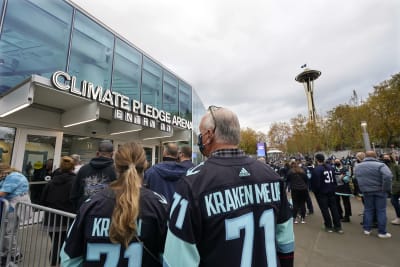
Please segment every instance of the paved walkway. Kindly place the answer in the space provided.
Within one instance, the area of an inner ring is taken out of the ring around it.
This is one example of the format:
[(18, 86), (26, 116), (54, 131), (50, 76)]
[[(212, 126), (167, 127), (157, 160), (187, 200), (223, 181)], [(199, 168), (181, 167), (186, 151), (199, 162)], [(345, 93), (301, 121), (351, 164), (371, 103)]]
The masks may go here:
[(391, 225), (390, 222), (395, 216), (394, 210), (388, 198), (387, 214), (388, 216), (388, 232), (392, 233), (392, 238), (388, 239), (381, 239), (377, 237), (377, 229), (374, 229), (369, 237), (364, 235), (360, 224), (362, 217), (358, 215), (362, 213), (363, 207), (361, 200), (354, 198), (351, 200), (353, 216), (350, 223), (341, 223), (345, 234), (332, 233), (328, 233), (322, 230), (323, 221), (321, 213), (315, 199), (313, 198), (315, 213), (306, 218), (307, 224), (294, 224), (296, 242), (295, 257), (295, 267), (331, 267), (335, 266), (346, 267), (370, 267), (374, 266), (387, 267), (400, 267), (400, 226)]

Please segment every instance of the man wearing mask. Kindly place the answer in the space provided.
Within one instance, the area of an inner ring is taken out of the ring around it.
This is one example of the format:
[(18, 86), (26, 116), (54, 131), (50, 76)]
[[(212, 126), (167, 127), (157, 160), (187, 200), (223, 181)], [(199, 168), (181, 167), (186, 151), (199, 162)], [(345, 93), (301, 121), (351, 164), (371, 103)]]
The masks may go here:
[(227, 109), (211, 106), (201, 120), (199, 130), (198, 145), (202, 154), (209, 159), (189, 170), (184, 178), (178, 183), (171, 207), (169, 226), (164, 254), (164, 266), (177, 267), (182, 266), (189, 267), (200, 266), (274, 266), (289, 267), (293, 266), (294, 244), (293, 224), (292, 213), (284, 189), (283, 180), (267, 165), (253, 158), (248, 157), (238, 147), (240, 140), (240, 125), (236, 114)]
[(393, 175), (392, 183), (391, 202), (395, 210), (396, 216), (396, 218), (390, 222), (394, 225), (400, 225), (400, 206), (399, 202), (400, 194), (400, 170), (399, 166), (395, 163), (394, 158), (389, 154), (384, 154), (383, 159), (384, 163), (389, 167)]

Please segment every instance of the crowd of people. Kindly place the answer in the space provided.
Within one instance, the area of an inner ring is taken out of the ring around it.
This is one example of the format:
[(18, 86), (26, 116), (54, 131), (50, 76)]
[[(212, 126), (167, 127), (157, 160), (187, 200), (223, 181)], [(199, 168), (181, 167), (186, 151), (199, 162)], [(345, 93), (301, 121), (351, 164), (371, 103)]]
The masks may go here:
[[(353, 157), (336, 159), (317, 152), (312, 159), (298, 160), (294, 158), (277, 167), (248, 156), (239, 148), (240, 136), (240, 124), (236, 114), (226, 108), (211, 106), (202, 117), (199, 128), (198, 145), (200, 152), (208, 159), (196, 166), (191, 162), (191, 146), (179, 146), (175, 143), (166, 143), (163, 149), (162, 161), (149, 167), (143, 147), (139, 143), (131, 142), (121, 145), (115, 151), (112, 141), (100, 141), (96, 155), (87, 164), (81, 165), (80, 157), (76, 154), (62, 157), (59, 168), (51, 173), (51, 179), (42, 190), (40, 200), (35, 195), (35, 200), (42, 205), (64, 211), (78, 214), (71, 226), (47, 219), (49, 224), (54, 224), (64, 231), (49, 231), (53, 244), (50, 262), (52, 266), (188, 266), (264, 266), (266, 261), (269, 266), (292, 267), (294, 260), (294, 225), (307, 223), (307, 217), (315, 212), (312, 197), (314, 196), (323, 218), (323, 227), (326, 232), (344, 233), (343, 224), (351, 221), (352, 211), (350, 198), (354, 196), (362, 198), (364, 205), (362, 230), (365, 235), (370, 235), (376, 223), (378, 238), (390, 238), (391, 234), (386, 231), (386, 200), (389, 195), (397, 216), (390, 223), (400, 225), (400, 171), (398, 163), (390, 154), (385, 154), (379, 159), (374, 151), (359, 152)], [(9, 200), (12, 209), (17, 201), (30, 202), (28, 181), (22, 174), (4, 163), (0, 163), (0, 196)], [(17, 240), (9, 240), (1, 252), (2, 264), (8, 255), (13, 262), (22, 257), (17, 245)], [(7, 215), (7, 239), (20, 218), (10, 210)]]
[(364, 206), (362, 226), (364, 235), (370, 235), (373, 228), (377, 228), (379, 238), (390, 238), (391, 234), (386, 231), (387, 222), (386, 201), (389, 196), (397, 217), (390, 221), (394, 225), (400, 225), (400, 166), (393, 153), (383, 153), (378, 156), (375, 151), (358, 152), (353, 156), (344, 157), (340, 159), (333, 157), (326, 158), (322, 153), (316, 153), (314, 162), (310, 159), (291, 159), (287, 162), (282, 162), (278, 165), (271, 164), (272, 168), (284, 179), (286, 191), (290, 194), (293, 206), (294, 223), (306, 223), (305, 219), (306, 203), (310, 210), (308, 214), (312, 214), (312, 204), (307, 204), (307, 200), (312, 192), (320, 209), (324, 222), (324, 229), (329, 232), (345, 233), (341, 224), (351, 222), (352, 211), (350, 198), (356, 197), (361, 199)]

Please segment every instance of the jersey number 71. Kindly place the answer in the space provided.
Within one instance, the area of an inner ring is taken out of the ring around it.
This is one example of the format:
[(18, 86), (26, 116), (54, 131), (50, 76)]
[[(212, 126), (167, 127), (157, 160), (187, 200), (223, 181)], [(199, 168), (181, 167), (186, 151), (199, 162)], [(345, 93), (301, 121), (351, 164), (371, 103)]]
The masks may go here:
[[(254, 238), (254, 216), (253, 212), (249, 212), (238, 217), (225, 220), (226, 239), (227, 241), (235, 239), (240, 238), (240, 233), (241, 229), (244, 229), (244, 242), (242, 252), (241, 263), (241, 267), (252, 267), (252, 261)], [(260, 218), (258, 226), (264, 228), (265, 247), (265, 251), (267, 260), (268, 267), (277, 266), (276, 252), (275, 241), (275, 223), (273, 210), (269, 209), (264, 211)]]

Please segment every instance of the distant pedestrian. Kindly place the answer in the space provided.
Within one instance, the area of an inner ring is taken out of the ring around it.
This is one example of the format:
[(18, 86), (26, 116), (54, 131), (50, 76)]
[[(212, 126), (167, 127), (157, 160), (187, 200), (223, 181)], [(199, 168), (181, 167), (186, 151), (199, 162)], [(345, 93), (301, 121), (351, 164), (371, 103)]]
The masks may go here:
[(354, 171), (361, 191), (363, 193), (364, 203), (364, 210), (363, 227), (365, 235), (370, 235), (373, 222), (374, 213), (376, 212), (378, 224), (378, 238), (390, 238), (391, 234), (387, 232), (386, 227), (387, 220), (386, 213), (386, 203), (387, 195), (391, 190), (391, 183), (393, 175), (390, 169), (383, 163), (377, 160), (377, 156), (375, 151), (366, 151), (366, 158), (356, 166)]
[(0, 253), (1, 266), (5, 266), (8, 257), (9, 255), (12, 262), (16, 263), (22, 260), (22, 255), (19, 247), (17, 243), (17, 239), (15, 234), (18, 228), (20, 222), (22, 222), (32, 216), (30, 209), (26, 209), (16, 212), (16, 204), (19, 202), (31, 203), (29, 192), (29, 184), (27, 178), (19, 171), (5, 163), (0, 163), (0, 196), (6, 199), (9, 203), (10, 207), (6, 214), (1, 214), (6, 217), (2, 226), (5, 229), (1, 229), (4, 233), (4, 237), (0, 242), (2, 242), (2, 250)]
[[(336, 193), (336, 201), (340, 218), (342, 222), (350, 222), (350, 217), (352, 214), (350, 198), (352, 195), (352, 193), (349, 182), (350, 182), (350, 176), (349, 172), (347, 168), (343, 166), (342, 161), (338, 159), (334, 160), (335, 165), (334, 170), (334, 174), (336, 181), (337, 185), (335, 195)], [(343, 202), (343, 209), (341, 203), (341, 202)]]
[(182, 146), (179, 151), (178, 154), (178, 160), (180, 163), (182, 165), (189, 169), (195, 166), (192, 161), (192, 150), (190, 146)]
[(99, 143), (98, 151), (96, 153), (96, 157), (92, 158), (89, 163), (81, 167), (79, 171), (75, 180), (72, 188), (70, 197), (73, 203), (76, 210), (78, 210), (81, 204), (87, 199), (91, 196), (107, 187), (110, 183), (116, 179), (116, 173), (114, 167), (113, 155), (114, 149), (112, 142), (108, 140), (104, 140)]
[(296, 162), (291, 162), (291, 168), (287, 175), (291, 181), (290, 185), (292, 201), (293, 201), (293, 214), (294, 222), (296, 225), (299, 221), (297, 217), (298, 213), (300, 214), (300, 219), (302, 224), (307, 223), (305, 222), (306, 208), (306, 199), (308, 194), (308, 190), (307, 181), (308, 179), (304, 169), (299, 166)]
[(167, 200), (170, 203), (175, 192), (176, 185), (179, 180), (186, 174), (187, 167), (178, 163), (178, 147), (176, 143), (169, 143), (164, 146), (163, 155), (163, 161), (159, 163), (154, 165), (145, 171), (144, 178), (144, 183), (146, 187), (164, 196)]
[(314, 206), (311, 199), (310, 192), (312, 190), (311, 187), (311, 182), (312, 172), (314, 168), (314, 166), (312, 162), (312, 160), (308, 160), (306, 166), (305, 170), (308, 178), (307, 181), (308, 190), (307, 195), (306, 202), (306, 206), (308, 210), (308, 214), (311, 215), (314, 213)]
[(363, 152), (358, 152), (355, 157), (355, 159), (352, 166), (352, 172), (351, 170), (352, 175), (352, 179), (354, 188), (353, 192), (354, 196), (362, 198), (361, 199), (363, 204), (364, 202), (364, 201), (362, 197), (362, 192), (360, 191), (357, 179), (354, 174), (355, 167), (364, 160), (365, 156), (365, 153)]
[(395, 210), (396, 215), (395, 219), (390, 222), (395, 225), (400, 225), (400, 205), (399, 201), (400, 195), (400, 169), (399, 165), (396, 164), (394, 159), (392, 155), (388, 154), (384, 154), (383, 159), (384, 163), (389, 167), (392, 172), (393, 176), (392, 183), (391, 202)]
[[(42, 205), (55, 209), (73, 213), (75, 212), (72, 202), (69, 197), (72, 185), (77, 175), (73, 172), (74, 168), (74, 162), (72, 158), (68, 156), (61, 157), (61, 160), (59, 170), (44, 188), (42, 194), (41, 201)], [(59, 263), (59, 253), (62, 245), (66, 237), (67, 226), (67, 219), (61, 220), (61, 216), (48, 213), (45, 213), (44, 225), (49, 227), (48, 230), (52, 244), (52, 251), (50, 252), (51, 258), (51, 266), (57, 266)]]
[(336, 188), (336, 181), (334, 177), (334, 171), (330, 164), (325, 163), (325, 158), (323, 154), (316, 154), (315, 157), (318, 165), (314, 169), (312, 175), (312, 190), (314, 193), (322, 214), (324, 221), (325, 230), (328, 232), (332, 232), (334, 231), (341, 234), (343, 233), (338, 210), (336, 204), (335, 192)]
[(80, 155), (76, 154), (72, 154), (71, 157), (74, 161), (74, 173), (77, 174), (82, 166), (81, 162)]

